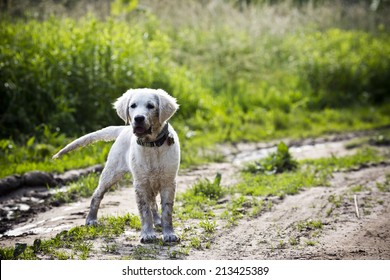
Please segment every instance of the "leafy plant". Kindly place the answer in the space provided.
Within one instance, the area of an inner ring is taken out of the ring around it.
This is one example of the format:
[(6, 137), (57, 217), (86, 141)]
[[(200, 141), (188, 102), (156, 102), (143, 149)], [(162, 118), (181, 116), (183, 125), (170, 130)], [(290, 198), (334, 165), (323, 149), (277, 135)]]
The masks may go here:
[(221, 185), (221, 179), (222, 177), (220, 173), (217, 173), (216, 178), (215, 176), (214, 181), (211, 182), (207, 179), (200, 181), (192, 187), (191, 191), (192, 191), (193, 195), (198, 196), (202, 196), (206, 197), (210, 199), (219, 199), (223, 194), (223, 189)]
[(279, 173), (296, 170), (298, 165), (297, 161), (293, 159), (289, 151), (288, 146), (284, 142), (280, 142), (277, 147), (277, 151), (271, 154), (267, 157), (261, 160), (254, 163), (248, 165), (244, 171), (256, 174), (257, 173), (272, 174)]
[(204, 229), (205, 231), (205, 232), (209, 233), (213, 233), (215, 231), (216, 227), (216, 221), (211, 221), (208, 219), (203, 221), (202, 221), (199, 223), (200, 227)]

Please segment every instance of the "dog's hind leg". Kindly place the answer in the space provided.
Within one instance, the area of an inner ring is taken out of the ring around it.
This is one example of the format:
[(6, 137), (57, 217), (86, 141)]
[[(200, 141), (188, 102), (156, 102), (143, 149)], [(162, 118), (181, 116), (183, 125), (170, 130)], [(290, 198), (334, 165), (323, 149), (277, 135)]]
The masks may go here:
[(90, 210), (87, 216), (86, 221), (86, 225), (97, 225), (97, 215), (100, 204), (104, 196), (108, 189), (119, 181), (123, 176), (123, 175), (129, 171), (126, 162), (126, 157), (128, 154), (126, 150), (124, 152), (123, 147), (129, 147), (130, 143), (130, 137), (118, 137), (117, 141), (113, 145), (109, 153), (105, 167), (103, 170), (99, 180), (98, 186), (94, 192), (91, 202), (90, 206)]
[(123, 176), (127, 172), (119, 172), (113, 173), (112, 168), (106, 168), (109, 166), (106, 166), (102, 173), (100, 177), (98, 186), (94, 192), (93, 196), (91, 201), (90, 208), (88, 215), (86, 219), (86, 225), (97, 225), (97, 215), (100, 204), (103, 198), (105, 193), (107, 192), (109, 188), (118, 182)]

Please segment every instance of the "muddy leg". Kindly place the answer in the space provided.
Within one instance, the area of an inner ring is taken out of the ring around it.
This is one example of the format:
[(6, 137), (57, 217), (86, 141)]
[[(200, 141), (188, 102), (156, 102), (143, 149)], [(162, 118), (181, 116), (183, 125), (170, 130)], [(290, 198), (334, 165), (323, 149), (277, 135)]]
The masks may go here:
[(180, 240), (174, 232), (173, 228), (172, 219), (172, 215), (174, 202), (175, 192), (175, 187), (167, 187), (169, 188), (162, 189), (161, 192), (162, 215), (162, 224), (163, 238), (164, 242), (179, 242)]
[(130, 137), (123, 137), (119, 136), (112, 146), (110, 151), (108, 155), (107, 161), (105, 166), (100, 177), (98, 186), (94, 192), (90, 206), (90, 210), (88, 215), (86, 219), (86, 225), (93, 225), (97, 224), (97, 215), (100, 204), (105, 194), (110, 187), (118, 182), (122, 178), (125, 173), (129, 171), (126, 162), (127, 151), (124, 151), (123, 148), (130, 145)]
[(150, 195), (145, 191), (143, 187), (138, 187), (140, 186), (135, 185), (136, 199), (139, 211), (141, 218), (141, 225), (142, 223), (140, 242), (143, 243), (147, 243), (155, 241), (157, 237), (153, 228), (153, 218), (151, 206), (151, 200)]
[(153, 222), (155, 227), (161, 227), (161, 218), (158, 212), (158, 207), (156, 201), (153, 201), (151, 205), (152, 214), (153, 218)]
[(104, 195), (111, 186), (115, 184), (122, 178), (125, 173), (126, 172), (121, 172), (114, 174), (112, 169), (106, 167), (103, 171), (100, 177), (98, 186), (94, 192), (91, 202), (90, 206), (90, 210), (87, 216), (86, 221), (86, 225), (96, 225), (97, 223), (97, 215), (100, 204), (104, 196)]

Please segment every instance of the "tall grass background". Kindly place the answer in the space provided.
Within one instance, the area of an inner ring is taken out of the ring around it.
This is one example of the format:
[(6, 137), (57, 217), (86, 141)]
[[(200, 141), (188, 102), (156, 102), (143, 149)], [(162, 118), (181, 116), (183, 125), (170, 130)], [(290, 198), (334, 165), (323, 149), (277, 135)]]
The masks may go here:
[(390, 123), (390, 106), (388, 102), (390, 84), (390, 38), (387, 14), (390, 10), (389, 1), (231, 1), (213, 0), (191, 1), (136, 1), (132, 0), (100, 1), (31, 1), (8, 1), (0, 20), (0, 139), (2, 176), (16, 172), (21, 174), (37, 165), (39, 169), (60, 170), (88, 165), (95, 162), (103, 162), (108, 150), (98, 145), (88, 149), (83, 156), (69, 156), (60, 165), (49, 160), (51, 154), (72, 138), (108, 125), (123, 124), (112, 109), (111, 103), (129, 88), (147, 87), (164, 89), (178, 99), (180, 109), (172, 121), (180, 136), (183, 150), (183, 167), (213, 159), (206, 150), (214, 144), (222, 142), (259, 141), (283, 137), (304, 137), (337, 132), (381, 127)]

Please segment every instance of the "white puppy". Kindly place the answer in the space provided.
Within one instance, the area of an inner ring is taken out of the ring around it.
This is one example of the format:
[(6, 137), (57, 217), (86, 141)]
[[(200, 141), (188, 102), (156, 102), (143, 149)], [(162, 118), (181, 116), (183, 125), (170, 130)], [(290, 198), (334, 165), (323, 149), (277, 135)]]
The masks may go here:
[[(163, 238), (164, 242), (176, 242), (180, 240), (174, 233), (172, 222), (172, 215), (176, 186), (176, 180), (180, 159), (180, 149), (178, 136), (168, 121), (178, 108), (176, 100), (161, 89), (156, 90), (155, 89), (130, 89), (113, 103), (117, 113), (129, 126), (111, 126), (84, 136), (72, 142), (52, 157), (57, 158), (68, 152), (96, 141), (109, 141), (116, 140), (111, 149), (104, 169), (100, 177), (99, 183), (93, 195), (89, 213), (86, 219), (86, 225), (95, 225), (97, 221), (97, 214), (100, 203), (105, 193), (111, 186), (119, 181), (126, 172), (131, 172), (135, 188), (137, 203), (142, 222), (141, 242), (153, 242), (157, 238), (153, 226), (162, 226)], [(162, 214), (160, 218), (156, 201), (157, 194), (160, 193)]]

